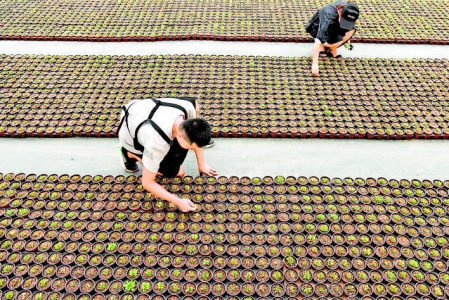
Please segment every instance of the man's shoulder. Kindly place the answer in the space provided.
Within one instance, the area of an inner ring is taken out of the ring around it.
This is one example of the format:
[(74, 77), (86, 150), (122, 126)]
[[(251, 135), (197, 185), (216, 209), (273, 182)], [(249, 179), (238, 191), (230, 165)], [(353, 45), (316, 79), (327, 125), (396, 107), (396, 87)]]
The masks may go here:
[(344, 4), (345, 5), (349, 2), (345, 0), (338, 0), (334, 2), (327, 5), (330, 5), (334, 7), (335, 7), (340, 4)]
[(345, 4), (347, 2), (341, 1), (338, 1), (331, 3), (325, 6), (321, 9), (322, 13), (326, 15), (327, 16), (338, 16), (337, 7), (337, 5), (341, 4)]
[(335, 6), (333, 6), (333, 3), (326, 6), (321, 9), (319, 14), (320, 20), (321, 22), (325, 22), (331, 25), (333, 24), (337, 24), (338, 22), (338, 13)]

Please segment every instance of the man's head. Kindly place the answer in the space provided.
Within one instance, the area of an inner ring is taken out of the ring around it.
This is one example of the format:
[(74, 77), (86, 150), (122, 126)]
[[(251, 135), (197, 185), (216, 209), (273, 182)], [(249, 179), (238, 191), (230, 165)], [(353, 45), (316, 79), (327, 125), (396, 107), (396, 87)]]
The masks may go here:
[(181, 137), (176, 137), (181, 147), (185, 149), (192, 149), (196, 146), (201, 148), (208, 144), (211, 138), (211, 131), (210, 126), (206, 120), (201, 118), (191, 118), (193, 119), (188, 119), (184, 121), (180, 124), (179, 129), (181, 133)]
[(356, 3), (352, 2), (350, 2), (342, 8), (341, 11), (340, 27), (346, 30), (350, 30), (354, 29), (355, 22), (356, 22), (359, 16), (359, 9)]

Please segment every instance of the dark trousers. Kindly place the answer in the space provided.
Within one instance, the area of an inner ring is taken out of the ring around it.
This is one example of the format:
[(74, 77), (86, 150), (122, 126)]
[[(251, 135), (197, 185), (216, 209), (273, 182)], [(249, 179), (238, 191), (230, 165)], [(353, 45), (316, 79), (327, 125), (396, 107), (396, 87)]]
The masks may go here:
[[(187, 156), (188, 150), (181, 147), (176, 139), (174, 139), (169, 151), (161, 162), (158, 172), (169, 178), (171, 177), (175, 177), (178, 173), (182, 164)], [(142, 155), (134, 154), (139, 157), (142, 158)]]

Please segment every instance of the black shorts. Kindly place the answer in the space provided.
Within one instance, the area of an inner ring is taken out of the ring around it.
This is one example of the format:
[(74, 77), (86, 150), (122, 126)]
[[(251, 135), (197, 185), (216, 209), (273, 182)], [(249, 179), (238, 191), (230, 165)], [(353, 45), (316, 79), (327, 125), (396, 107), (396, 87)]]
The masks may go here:
[[(158, 172), (164, 176), (169, 178), (174, 177), (179, 173), (180, 168), (184, 161), (187, 155), (188, 150), (181, 147), (176, 139), (174, 139), (169, 151), (161, 162)], [(142, 159), (142, 154), (134, 154)]]

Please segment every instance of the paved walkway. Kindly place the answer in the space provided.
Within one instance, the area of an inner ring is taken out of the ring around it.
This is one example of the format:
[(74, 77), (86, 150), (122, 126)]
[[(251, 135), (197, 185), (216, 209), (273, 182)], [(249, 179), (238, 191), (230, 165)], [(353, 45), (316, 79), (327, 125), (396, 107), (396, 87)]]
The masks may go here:
[[(412, 140), (406, 141), (315, 139), (265, 139), (219, 138), (214, 147), (204, 150), (206, 161), (222, 175), (228, 176), (235, 175), (239, 176), (292, 175), (342, 177), (381, 177), (401, 179), (449, 179), (448, 140)], [(118, 140), (114, 138), (77, 138), (55, 139), (25, 138), (27, 139), (0, 139), (0, 172), (48, 173), (89, 174), (126, 174), (119, 164), (117, 145)], [(198, 175), (195, 154), (190, 151), (185, 163), (186, 173), (194, 176)]]
[[(311, 56), (312, 47), (311, 43), (279, 43), (257, 42), (229, 42), (207, 41), (181, 41), (143, 42), (104, 43), (82, 42), (66, 42), (54, 41), (50, 42), (26, 41), (0, 41), (0, 53), (9, 54), (43, 54), (74, 55), (78, 54), (89, 55), (138, 55), (161, 54), (192, 54), (243, 55), (282, 56)], [(353, 52), (342, 47), (340, 53), (345, 57), (356, 57), (407, 58), (449, 58), (449, 46), (429, 45), (411, 45), (377, 44), (355, 43)]]
[[(216, 147), (205, 150), (206, 160), (223, 175), (252, 176), (277, 175), (293, 175), (341, 177), (376, 177), (416, 179), (449, 179), (448, 141), (443, 140), (378, 141), (366, 140), (328, 140), (312, 139), (308, 140), (254, 139), (217, 139)], [(76, 138), (64, 139), (49, 139), (30, 138), (26, 139), (0, 139), (0, 172), (91, 174), (125, 174), (118, 163), (118, 155), (116, 149), (117, 139)], [(311, 44), (283, 43), (189, 41), (180, 42), (132, 43), (45, 42), (9, 41), (0, 41), (0, 54), (57, 54), (61, 55), (90, 54), (131, 55), (160, 54), (206, 54), (239, 55), (296, 56), (311, 56)], [(449, 58), (449, 46), (422, 45), (356, 44), (353, 53), (344, 49), (340, 53), (346, 57), (422, 58)], [(198, 175), (194, 154), (190, 153), (185, 164), (187, 174)]]

